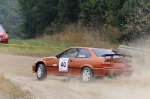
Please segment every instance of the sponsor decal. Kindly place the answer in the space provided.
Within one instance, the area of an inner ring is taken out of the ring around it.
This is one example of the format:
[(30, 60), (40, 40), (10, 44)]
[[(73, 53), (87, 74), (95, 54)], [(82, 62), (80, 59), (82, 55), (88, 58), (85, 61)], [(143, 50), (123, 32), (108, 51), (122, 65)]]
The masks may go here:
[(57, 66), (57, 64), (52, 64), (52, 66)]

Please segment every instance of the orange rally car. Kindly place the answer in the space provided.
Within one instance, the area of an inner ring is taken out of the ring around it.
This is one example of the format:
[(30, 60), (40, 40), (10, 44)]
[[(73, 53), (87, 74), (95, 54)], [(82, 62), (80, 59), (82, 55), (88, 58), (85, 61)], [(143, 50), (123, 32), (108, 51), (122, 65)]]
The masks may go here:
[(129, 55), (119, 54), (114, 53), (114, 51), (106, 49), (101, 48), (83, 47), (71, 47), (53, 57), (47, 57), (38, 59), (32, 66), (33, 73), (36, 73), (37, 75), (38, 80), (42, 80), (46, 78), (48, 74), (53, 75), (65, 75), (70, 76), (81, 77), (81, 80), (84, 82), (88, 82), (92, 81), (94, 77), (104, 76), (110, 74), (127, 74), (131, 75), (133, 71), (132, 69), (131, 60), (128, 59), (130, 58), (124, 58), (127, 57), (133, 57)]

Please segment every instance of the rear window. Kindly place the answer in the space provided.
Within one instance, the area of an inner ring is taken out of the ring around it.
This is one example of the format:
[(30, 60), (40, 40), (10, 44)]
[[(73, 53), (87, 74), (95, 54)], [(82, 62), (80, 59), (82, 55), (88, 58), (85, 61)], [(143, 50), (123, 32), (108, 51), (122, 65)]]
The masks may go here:
[(97, 57), (102, 57), (102, 55), (107, 54), (115, 54), (112, 50), (100, 49), (92, 49), (92, 50)]
[(85, 49), (81, 49), (77, 56), (79, 58), (89, 58), (91, 55), (89, 51)]
[(0, 26), (0, 32), (5, 32), (1, 25)]

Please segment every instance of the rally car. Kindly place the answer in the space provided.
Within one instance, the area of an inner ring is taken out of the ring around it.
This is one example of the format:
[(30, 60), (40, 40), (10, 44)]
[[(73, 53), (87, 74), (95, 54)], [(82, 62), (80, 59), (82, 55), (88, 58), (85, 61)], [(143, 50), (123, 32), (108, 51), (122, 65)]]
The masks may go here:
[(8, 42), (8, 34), (7, 33), (2, 26), (1, 24), (0, 27), (0, 43), (4, 43), (7, 44)]
[(61, 53), (56, 55), (57, 56), (41, 58), (37, 60), (36, 61), (32, 66), (32, 69), (33, 73), (36, 73), (38, 81), (39, 80), (43, 80), (48, 76), (46, 75), (69, 76), (80, 77), (83, 82), (88, 82), (92, 81), (94, 77), (98, 77), (103, 76), (110, 74), (127, 74), (131, 75), (133, 71), (130, 58), (133, 56), (121, 54), (117, 54), (113, 51), (108, 49), (101, 48), (85, 47), (70, 47)]

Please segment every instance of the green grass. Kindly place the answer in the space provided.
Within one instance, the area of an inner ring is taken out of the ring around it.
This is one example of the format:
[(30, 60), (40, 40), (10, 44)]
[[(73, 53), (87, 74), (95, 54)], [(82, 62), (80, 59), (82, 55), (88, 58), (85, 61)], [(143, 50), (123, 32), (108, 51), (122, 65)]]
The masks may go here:
[(10, 39), (9, 42), (10, 43), (5, 45), (1, 44), (0, 47), (0, 52), (3, 53), (10, 53), (23, 55), (38, 56), (40, 57), (45, 56), (49, 56), (54, 55), (61, 52), (63, 50), (71, 46), (73, 46), (73, 44), (59, 42), (55, 41), (47, 40), (42, 40), (38, 39), (32, 40), (24, 40)]
[(66, 44), (60, 42), (48, 40), (37, 39), (25, 40), (24, 40), (10, 39), (9, 42), (9, 44), (25, 44), (39, 46), (45, 46), (58, 47), (68, 47), (72, 45), (68, 43), (64, 43)]

